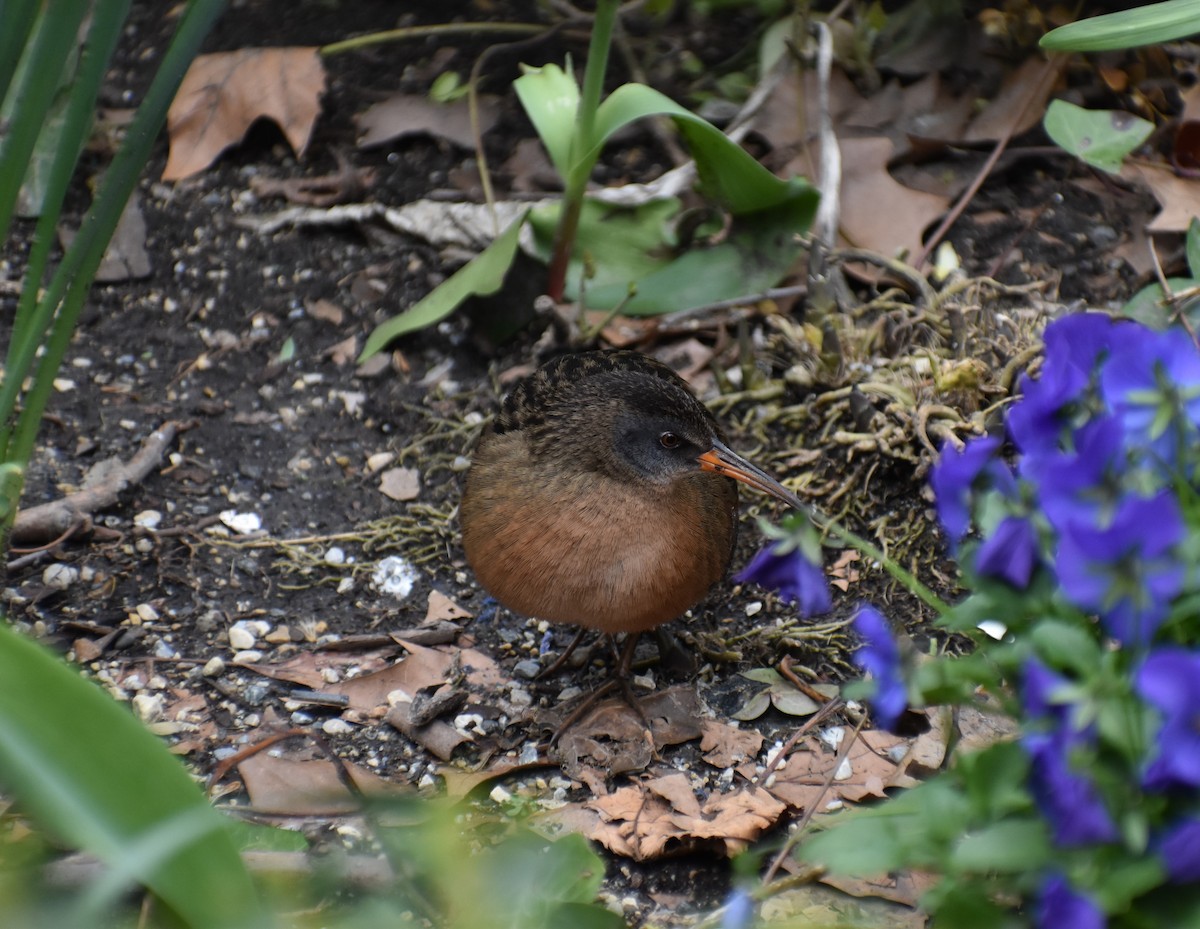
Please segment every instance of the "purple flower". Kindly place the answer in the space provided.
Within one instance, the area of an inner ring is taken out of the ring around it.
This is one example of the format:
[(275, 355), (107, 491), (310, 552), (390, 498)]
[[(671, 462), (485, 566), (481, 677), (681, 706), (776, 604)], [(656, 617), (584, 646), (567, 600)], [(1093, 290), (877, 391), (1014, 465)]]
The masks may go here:
[(1058, 734), (1034, 733), (1023, 737), (1022, 744), (1031, 761), (1030, 788), (1039, 808), (1052, 827), (1055, 844), (1065, 847), (1108, 842), (1117, 839), (1116, 827), (1095, 786), (1089, 778), (1076, 770), (1071, 758), (1074, 740), (1061, 738)]
[(1020, 382), (1021, 400), (1010, 409), (1007, 419), (1008, 432), (1014, 443), (1025, 454), (1046, 453), (1058, 450), (1071, 407), (1083, 400), (1097, 362), (1112, 343), (1114, 321), (1105, 314), (1085, 313), (1065, 317), (1050, 324), (1044, 334), (1045, 353), (1040, 378), (1035, 381), (1026, 376)]
[(1200, 655), (1175, 648), (1163, 648), (1149, 655), (1137, 673), (1136, 687), (1141, 696), (1164, 714), (1164, 720), (1158, 734), (1158, 751), (1143, 776), (1143, 784), (1150, 789), (1200, 786)]
[(975, 556), (975, 568), (981, 575), (1000, 578), (1021, 591), (1028, 586), (1034, 567), (1038, 560), (1038, 542), (1036, 530), (1028, 518), (1006, 517), (985, 540)]
[(720, 929), (749, 929), (753, 921), (755, 906), (754, 901), (750, 894), (744, 889), (737, 889), (731, 893), (726, 902)]
[(1120, 422), (1111, 417), (1099, 417), (1085, 424), (1074, 435), (1074, 451), (1024, 456), (1019, 465), (1020, 474), (1036, 486), (1038, 504), (1053, 526), (1059, 530), (1072, 521), (1103, 528), (1109, 524), (1125, 492), (1120, 479), (1124, 466), (1123, 431)]
[(1148, 643), (1167, 614), (1172, 601), (1181, 590), (1186, 570), (1172, 550), (1184, 536), (1185, 527), (1177, 500), (1171, 492), (1164, 491), (1149, 499), (1129, 497), (1120, 505), (1109, 527), (1102, 529), (1071, 522), (1062, 530), (1055, 568), (1066, 595), (1080, 608), (1098, 613), (1108, 632), (1127, 645), (1143, 645)]
[(1069, 682), (1063, 677), (1050, 670), (1047, 666), (1037, 659), (1029, 659), (1022, 667), (1021, 690), (1027, 717), (1033, 720), (1051, 719), (1058, 725), (1065, 724), (1069, 717), (1069, 706), (1054, 699), (1055, 692), (1067, 686)]
[(1180, 328), (1155, 333), (1143, 327), (1129, 326), (1130, 337), (1122, 340), (1104, 366), (1100, 380), (1101, 392), (1106, 402), (1123, 424), (1127, 448), (1151, 456), (1171, 468), (1176, 466), (1181, 443), (1186, 435), (1194, 439), (1200, 418), (1200, 354), (1190, 335)]
[(1049, 876), (1043, 884), (1037, 909), (1037, 929), (1103, 929), (1106, 925), (1106, 916), (1091, 898), (1074, 890), (1064, 876), (1056, 873)]
[(822, 565), (808, 560), (799, 546), (778, 554), (779, 544), (772, 544), (760, 551), (751, 562), (734, 578), (739, 582), (754, 582), (766, 588), (776, 590), (783, 600), (796, 603), (800, 615), (808, 617), (821, 615), (832, 610), (832, 600), (827, 580)]
[(906, 688), (901, 675), (900, 653), (887, 621), (880, 613), (871, 607), (863, 605), (854, 619), (854, 628), (866, 641), (852, 656), (856, 664), (871, 675), (875, 684), (875, 693), (871, 700), (872, 711), (878, 725), (885, 729), (892, 729), (905, 711), (907, 704)]
[(1170, 880), (1175, 883), (1192, 883), (1200, 881), (1200, 819), (1189, 818), (1182, 821), (1166, 832), (1158, 844), (1158, 852), (1166, 867)]
[(930, 476), (930, 483), (935, 493), (939, 518), (952, 540), (958, 541), (965, 535), (970, 525), (972, 488), (984, 474), (997, 486), (1006, 491), (1014, 490), (1015, 483), (1007, 467), (995, 456), (1002, 442), (999, 438), (987, 436), (968, 441), (960, 451), (949, 445), (943, 446), (940, 457)]
[(1063, 846), (1073, 846), (1114, 840), (1117, 836), (1116, 827), (1092, 781), (1072, 765), (1072, 754), (1094, 744), (1094, 731), (1091, 727), (1077, 728), (1072, 718), (1072, 704), (1056, 698), (1056, 694), (1069, 686), (1069, 682), (1035, 659), (1026, 662), (1022, 674), (1021, 691), (1030, 724), (1035, 729), (1022, 736), (1021, 744), (1030, 758), (1030, 789), (1039, 808), (1052, 827), (1056, 844)]

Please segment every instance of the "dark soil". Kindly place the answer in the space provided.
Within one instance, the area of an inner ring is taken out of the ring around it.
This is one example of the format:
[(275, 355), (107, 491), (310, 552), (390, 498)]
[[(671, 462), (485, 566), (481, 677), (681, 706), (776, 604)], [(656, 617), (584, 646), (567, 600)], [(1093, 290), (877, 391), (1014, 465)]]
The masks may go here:
[[(511, 680), (515, 663), (536, 653), (542, 634), (536, 623), (489, 609), (463, 560), (454, 519), (462, 466), (482, 422), (497, 407), (500, 375), (561, 349), (537, 322), (503, 345), (490, 346), (471, 329), (466, 314), (398, 342), (387, 366), (367, 375), (334, 347), (417, 301), (449, 273), (434, 248), (376, 227), (287, 229), (265, 236), (239, 226), (238, 218), (278, 209), (249, 191), (252, 176), (318, 176), (336, 171), (338, 153), (379, 173), (365, 199), (397, 205), (448, 187), (473, 154), (427, 138), (413, 138), (366, 152), (355, 148), (352, 116), (396, 90), (425, 92), (437, 68), (467, 72), (487, 40), (396, 43), (330, 59), (324, 111), (306, 157), (298, 162), (274, 127), (264, 124), (199, 177), (172, 186), (156, 182), (166, 159), (164, 139), (139, 191), (154, 271), (146, 280), (97, 286), (62, 373), (26, 486), (27, 507), (75, 489), (102, 458), (126, 459), (166, 420), (188, 423), (164, 467), (122, 495), (121, 506), (98, 516), (96, 537), (70, 543), (10, 571), (6, 608), (11, 618), (80, 660), (86, 671), (126, 698), (156, 674), (173, 686), (204, 693), (214, 726), (208, 738), (168, 737), (202, 776), (246, 735), (310, 718), (319, 724), (338, 710), (284, 706), (293, 686), (231, 665), (211, 679), (200, 673), (215, 655), (230, 662), (229, 627), (247, 618), (287, 627), (295, 641), (259, 643), (265, 664), (313, 647), (313, 640), (413, 628), (423, 620), (429, 591), (438, 590), (478, 617), (465, 629)], [(991, 179), (973, 210), (1013, 213), (1000, 223), (961, 222), (951, 237), (971, 269), (1021, 283), (1057, 267), (1063, 298), (1102, 302), (1128, 292), (1129, 272), (1110, 260), (1111, 237), (1094, 232), (1100, 224), (1125, 234), (1111, 200), (1073, 185), (1061, 160), (1033, 165), (1022, 161)], [(317, 45), (398, 24), (441, 21), (445, 5), (250, 1), (227, 12), (207, 45), (210, 51), (261, 45)], [(731, 881), (723, 858), (699, 854), (648, 866), (613, 860), (605, 892), (628, 906), (631, 922), (666, 918), (660, 900), (683, 898), (685, 915), (719, 904)], [(846, 641), (795, 639), (750, 639), (733, 658), (701, 660), (701, 693), (720, 717), (746, 699), (739, 671), (776, 663), (784, 652), (826, 681), (846, 676)], [(728, 580), (673, 629), (694, 650), (792, 617), (787, 605)], [(330, 742), (341, 757), (366, 763), (384, 778), (420, 785), (447, 767), (378, 720)], [(139, 97), (172, 25), (159, 4), (141, 3), (110, 79), (106, 102), (123, 107)], [(684, 15), (641, 41), (662, 53), (687, 49), (705, 66), (735, 61), (750, 22), (737, 16), (710, 24)], [(875, 599), (920, 634), (928, 617), (873, 571), (838, 602), (834, 618), (847, 617), (858, 600)], [(881, 473), (889, 510), (903, 521), (926, 520), (928, 507), (911, 466), (890, 464)], [(381, 494), (367, 459), (388, 450), (421, 474), (420, 498), (396, 504)], [(371, 587), (368, 566), (390, 552), (421, 561), (416, 589), (403, 604)], [(491, 89), (503, 89), (519, 60), (581, 59), (585, 48), (569, 35), (493, 62)], [(664, 161), (655, 140), (637, 137), (603, 169), (613, 180)], [(528, 131), (510, 95), (488, 149), (500, 161)], [(269, 540), (314, 539), (285, 549), (259, 536), (240, 540), (217, 521), (226, 510), (257, 513)], [(599, 680), (596, 667), (585, 677), (526, 686), (549, 707), (566, 685)], [(773, 711), (755, 723), (771, 739), (786, 739), (797, 722)], [(753, 520), (746, 518), (735, 565), (744, 564), (762, 542)], [(63, 591), (47, 581), (46, 567), (68, 563), (82, 573)], [(746, 404), (727, 415), (735, 444), (746, 448)], [(20, 267), (30, 224), (6, 244), (8, 267)], [(1034, 236), (1012, 207), (1046, 202)], [(654, 76), (684, 100), (690, 88), (660, 65)], [(357, 570), (323, 560), (335, 545), (356, 560)], [(342, 309), (340, 322), (313, 315), (319, 300)], [(150, 510), (162, 514), (155, 532), (139, 527), (134, 518)], [(531, 733), (518, 727), (492, 744), (519, 746)], [(389, 515), (406, 517), (384, 536), (369, 525)], [(656, 681), (694, 680), (694, 676), (652, 667)], [(690, 765), (695, 747), (667, 756), (668, 764)], [(502, 18), (534, 19), (534, 3)], [(787, 402), (802, 403), (806, 393), (791, 387)], [(502, 300), (529, 302), (513, 289)], [(554, 630), (560, 648), (571, 631)], [(463, 764), (483, 760), (466, 749)]]

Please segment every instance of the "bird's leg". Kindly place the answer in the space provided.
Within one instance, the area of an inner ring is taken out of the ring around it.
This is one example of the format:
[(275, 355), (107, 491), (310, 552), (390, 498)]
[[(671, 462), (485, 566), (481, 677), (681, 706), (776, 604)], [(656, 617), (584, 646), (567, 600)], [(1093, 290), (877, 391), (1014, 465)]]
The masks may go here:
[(538, 673), (532, 680), (539, 681), (551, 676), (559, 671), (574, 652), (586, 633), (586, 627), (580, 627), (563, 653), (557, 658), (547, 667)]
[(595, 707), (598, 702), (614, 691), (619, 690), (626, 702), (639, 717), (647, 733), (651, 733), (651, 726), (639, 699), (632, 689), (630, 681), (634, 656), (640, 633), (629, 633), (622, 647), (618, 662), (608, 679), (594, 691), (584, 697), (579, 706), (569, 714), (552, 735), (548, 743), (548, 747), (553, 747), (570, 727), (579, 722), (588, 711)]

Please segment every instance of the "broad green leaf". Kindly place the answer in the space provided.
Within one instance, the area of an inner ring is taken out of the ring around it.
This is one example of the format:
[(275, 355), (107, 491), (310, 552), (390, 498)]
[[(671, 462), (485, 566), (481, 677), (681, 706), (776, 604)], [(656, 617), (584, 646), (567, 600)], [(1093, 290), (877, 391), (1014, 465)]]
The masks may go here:
[(181, 764), (123, 706), (37, 645), (0, 624), (0, 783), (42, 827), (71, 844), (87, 850), (155, 892), (192, 928), (266, 924), (264, 913), (223, 818), (211, 808)]
[(638, 119), (651, 116), (670, 116), (687, 141), (696, 164), (702, 192), (734, 214), (751, 213), (777, 206), (789, 198), (809, 198), (815, 214), (817, 192), (801, 180), (785, 181), (775, 176), (712, 124), (688, 111), (656, 90), (639, 84), (626, 84), (616, 89), (598, 108), (593, 146), (584, 156), (583, 161), (596, 158), (603, 143), (621, 128)]
[(528, 115), (560, 176), (565, 179), (569, 176), (571, 165), (571, 147), (576, 125), (580, 94), (579, 87), (572, 75), (553, 63), (537, 68), (523, 66), (524, 74), (512, 83), (522, 105)]
[(1091, 52), (1123, 49), (1178, 40), (1200, 32), (1200, 10), (1194, 0), (1168, 0), (1163, 2), (1094, 17), (1060, 27), (1046, 34), (1040, 41), (1041, 47), (1061, 51)]
[(372, 331), (359, 358), (360, 363), (384, 349), (389, 342), (401, 335), (430, 326), (446, 317), (468, 297), (495, 293), (500, 287), (515, 257), (521, 229), (528, 214), (524, 214), (510, 225), (492, 244), (408, 310), (383, 322)]
[[(673, 258), (671, 221), (680, 208), (679, 200), (666, 197), (629, 210), (585, 198), (578, 228), (576, 252), (569, 266), (567, 277), (567, 295), (576, 300), (579, 292), (585, 263), (590, 277), (581, 285), (585, 291), (610, 284), (622, 288), (667, 264)], [(538, 257), (549, 262), (561, 210), (560, 204), (555, 203), (534, 209), (529, 216)]]
[(1051, 851), (1044, 822), (1038, 818), (1004, 820), (964, 835), (954, 851), (955, 866), (966, 871), (1013, 873), (1037, 869), (1045, 863)]
[(1111, 173), (1119, 172), (1123, 159), (1146, 139), (1153, 129), (1153, 124), (1124, 111), (1106, 110), (1088, 110), (1062, 100), (1053, 100), (1048, 108), (1043, 123), (1045, 131), (1057, 145), (1089, 164)]
[(1069, 669), (1084, 673), (1097, 666), (1101, 648), (1094, 638), (1077, 625), (1055, 619), (1048, 618), (1037, 623), (1030, 631), (1031, 639), (1036, 650), (1043, 660), (1056, 669)]
[[(687, 251), (666, 266), (630, 283), (636, 284), (636, 294), (622, 306), (622, 313), (632, 316), (660, 315), (761, 292), (779, 283), (803, 250), (797, 237), (808, 228), (815, 210), (816, 194), (793, 196), (775, 208), (736, 218), (727, 239), (719, 245)], [(584, 298), (589, 308), (610, 309), (628, 297), (629, 284), (588, 287)]]

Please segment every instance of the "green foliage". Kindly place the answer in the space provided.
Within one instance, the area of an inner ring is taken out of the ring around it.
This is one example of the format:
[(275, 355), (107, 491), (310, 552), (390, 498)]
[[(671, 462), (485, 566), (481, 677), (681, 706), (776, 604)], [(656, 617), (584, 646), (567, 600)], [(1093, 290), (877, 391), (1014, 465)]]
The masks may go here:
[[(0, 463), (16, 464), (18, 477), (28, 462), (43, 411), (100, 261), (163, 123), (172, 98), (203, 37), (223, 7), (221, 0), (191, 0), (182, 14), (176, 36), (105, 177), (74, 241), (46, 280), (62, 206), (90, 128), (97, 95), (129, 8), (129, 0), (67, 0), (51, 5), (28, 0), (6, 3), (2, 15), (17, 27), (0, 40), (0, 75), (0, 99), (9, 124), (0, 146), (0, 232), (9, 230), (23, 182), (33, 181), (35, 189), (26, 199), (39, 212), (0, 387)], [(6, 479), (0, 509), (8, 521), (0, 525), (5, 532), (15, 512), (22, 481)], [(82, 46), (76, 43), (88, 16)]]
[(1200, 220), (1192, 219), (1186, 237), (1186, 256), (1190, 277), (1169, 277), (1166, 282), (1172, 294), (1172, 299), (1168, 299), (1161, 282), (1146, 285), (1122, 307), (1121, 312), (1125, 315), (1157, 330), (1164, 330), (1180, 317), (1193, 327), (1200, 323)]
[(1088, 110), (1062, 100), (1053, 100), (1048, 108), (1043, 121), (1044, 130), (1057, 145), (1090, 165), (1112, 173), (1118, 173), (1125, 157), (1144, 142), (1154, 128), (1152, 123), (1122, 111), (1104, 110)]
[(1123, 49), (1178, 40), (1200, 33), (1200, 13), (1194, 0), (1168, 0), (1133, 9), (1097, 16), (1054, 29), (1041, 39), (1040, 44), (1043, 48), (1059, 51), (1094, 52)]
[[(644, 315), (661, 314), (727, 298), (754, 294), (778, 282), (801, 252), (797, 236), (807, 230), (815, 214), (818, 193), (801, 179), (783, 180), (774, 176), (717, 128), (652, 88), (637, 84), (624, 84), (603, 100), (601, 92), (616, 9), (614, 0), (599, 3), (582, 88), (569, 70), (554, 64), (526, 69), (512, 85), (566, 187), (561, 206), (532, 214), (537, 254), (550, 265), (546, 291), (555, 299), (570, 297), (590, 307)], [(716, 247), (680, 247), (663, 221), (678, 208), (673, 197), (624, 210), (592, 203), (584, 197), (588, 180), (605, 144), (618, 132), (638, 119), (668, 117), (687, 143), (695, 160), (699, 191), (734, 218), (729, 236)], [(469, 265), (405, 314), (382, 324), (371, 334), (363, 358), (378, 351), (392, 338), (442, 319), (469, 294), (493, 292), (503, 277), (502, 256), (516, 257), (507, 246), (490, 255), (483, 268)]]
[(92, 852), (112, 868), (76, 902), (67, 924), (81, 926), (100, 924), (104, 913), (135, 881), (149, 888), (189, 927), (265, 924), (264, 914), (223, 817), (214, 811), (179, 762), (124, 708), (38, 646), (0, 624), (0, 783), (53, 837)]
[(405, 312), (382, 323), (371, 333), (360, 356), (360, 362), (378, 353), (393, 339), (403, 334), (424, 328), (442, 320), (470, 296), (493, 294), (499, 289), (515, 257), (521, 229), (525, 223), (523, 216), (500, 234), (493, 243), (424, 298)]

